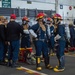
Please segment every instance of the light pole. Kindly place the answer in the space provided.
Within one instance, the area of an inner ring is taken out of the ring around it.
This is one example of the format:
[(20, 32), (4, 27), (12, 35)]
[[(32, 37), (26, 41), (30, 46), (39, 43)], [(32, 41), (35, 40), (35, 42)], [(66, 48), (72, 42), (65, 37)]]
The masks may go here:
[(57, 14), (59, 9), (58, 6), (58, 0), (55, 0), (55, 10)]

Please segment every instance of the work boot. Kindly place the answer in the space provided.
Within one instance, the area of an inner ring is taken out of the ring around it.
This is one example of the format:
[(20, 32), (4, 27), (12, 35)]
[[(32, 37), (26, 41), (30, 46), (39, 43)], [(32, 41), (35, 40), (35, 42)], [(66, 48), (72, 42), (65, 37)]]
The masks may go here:
[(53, 67), (49, 64), (45, 67), (48, 69), (53, 69)]
[(63, 55), (59, 60), (59, 66), (54, 68), (54, 71), (57, 72), (61, 72), (65, 70), (65, 59)]
[(42, 67), (40, 65), (41, 61), (40, 57), (36, 57), (36, 70), (40, 71), (41, 69), (42, 71)]
[(45, 57), (44, 61), (45, 63), (45, 67), (48, 69), (53, 69), (53, 68), (49, 63), (49, 57)]
[(57, 72), (61, 72), (65, 70), (65, 68), (61, 68), (57, 67), (59, 68), (54, 68), (54, 71)]

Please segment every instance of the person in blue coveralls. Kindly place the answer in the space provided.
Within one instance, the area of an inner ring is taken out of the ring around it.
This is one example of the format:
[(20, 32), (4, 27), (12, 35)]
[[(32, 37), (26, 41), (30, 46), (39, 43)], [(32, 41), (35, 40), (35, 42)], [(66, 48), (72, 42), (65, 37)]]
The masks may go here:
[(54, 14), (53, 18), (55, 23), (56, 26), (57, 24), (56, 35), (54, 39), (56, 43), (57, 41), (58, 44), (56, 54), (59, 64), (58, 66), (54, 68), (55, 73), (56, 72), (60, 72), (65, 70), (65, 59), (64, 55), (65, 45), (66, 41), (65, 43), (66, 39), (65, 41), (65, 28), (64, 24), (61, 24), (62, 18), (59, 14)]
[(29, 23), (28, 25), (29, 21), (29, 20), (27, 16), (26, 16), (22, 18), (22, 25), (24, 30), (23, 30), (25, 34), (23, 36), (22, 34), (21, 41), (21, 48), (25, 48), (26, 50), (25, 54), (24, 55), (24, 56), (26, 63), (31, 64), (32, 64), (31, 59), (31, 52), (33, 52), (29, 50), (32, 50), (31, 45), (30, 37), (29, 28)]
[(26, 16), (22, 18), (22, 23), (24, 30), (23, 30), (25, 34), (23, 36), (22, 34), (21, 43), (21, 48), (30, 48), (30, 44), (31, 46), (30, 41), (30, 37), (28, 27), (29, 29), (28, 21), (29, 23), (29, 20)]
[[(50, 54), (53, 55), (54, 55), (54, 27), (52, 19), (49, 17), (47, 19), (47, 25), (48, 37), (48, 45), (50, 49), (49, 54)], [(51, 54), (51, 50), (52, 50), (52, 54)]]
[(49, 59), (48, 52), (47, 39), (46, 32), (46, 28), (44, 24), (45, 24), (44, 21), (44, 13), (38, 13), (36, 17), (37, 23), (38, 24), (36, 24), (29, 28), (31, 29), (29, 30), (32, 35), (34, 36), (35, 40), (36, 54), (36, 70), (42, 70), (42, 68), (40, 64), (41, 63), (40, 58), (42, 52), (43, 54), (45, 66), (47, 69), (52, 69), (52, 68), (49, 64)]

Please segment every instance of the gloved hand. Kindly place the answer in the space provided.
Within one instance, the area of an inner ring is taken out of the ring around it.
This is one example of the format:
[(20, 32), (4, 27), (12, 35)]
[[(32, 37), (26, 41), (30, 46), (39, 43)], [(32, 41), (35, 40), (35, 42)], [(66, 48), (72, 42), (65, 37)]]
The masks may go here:
[(58, 34), (57, 34), (54, 39), (55, 42), (57, 42), (57, 40), (58, 40), (62, 37)]
[(24, 30), (22, 31), (26, 34), (29, 34), (29, 31), (28, 30)]
[(55, 42), (57, 42), (56, 36), (54, 39)]

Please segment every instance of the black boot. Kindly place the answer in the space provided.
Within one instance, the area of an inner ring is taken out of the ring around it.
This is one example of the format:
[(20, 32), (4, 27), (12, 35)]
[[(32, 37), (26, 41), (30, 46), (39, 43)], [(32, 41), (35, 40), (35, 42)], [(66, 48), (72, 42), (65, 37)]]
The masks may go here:
[(44, 61), (45, 63), (45, 67), (48, 69), (54, 69), (52, 68), (54, 67), (50, 66), (49, 61), (49, 57), (45, 57)]
[(42, 67), (40, 65), (41, 61), (40, 57), (36, 57), (36, 70), (42, 70)]

